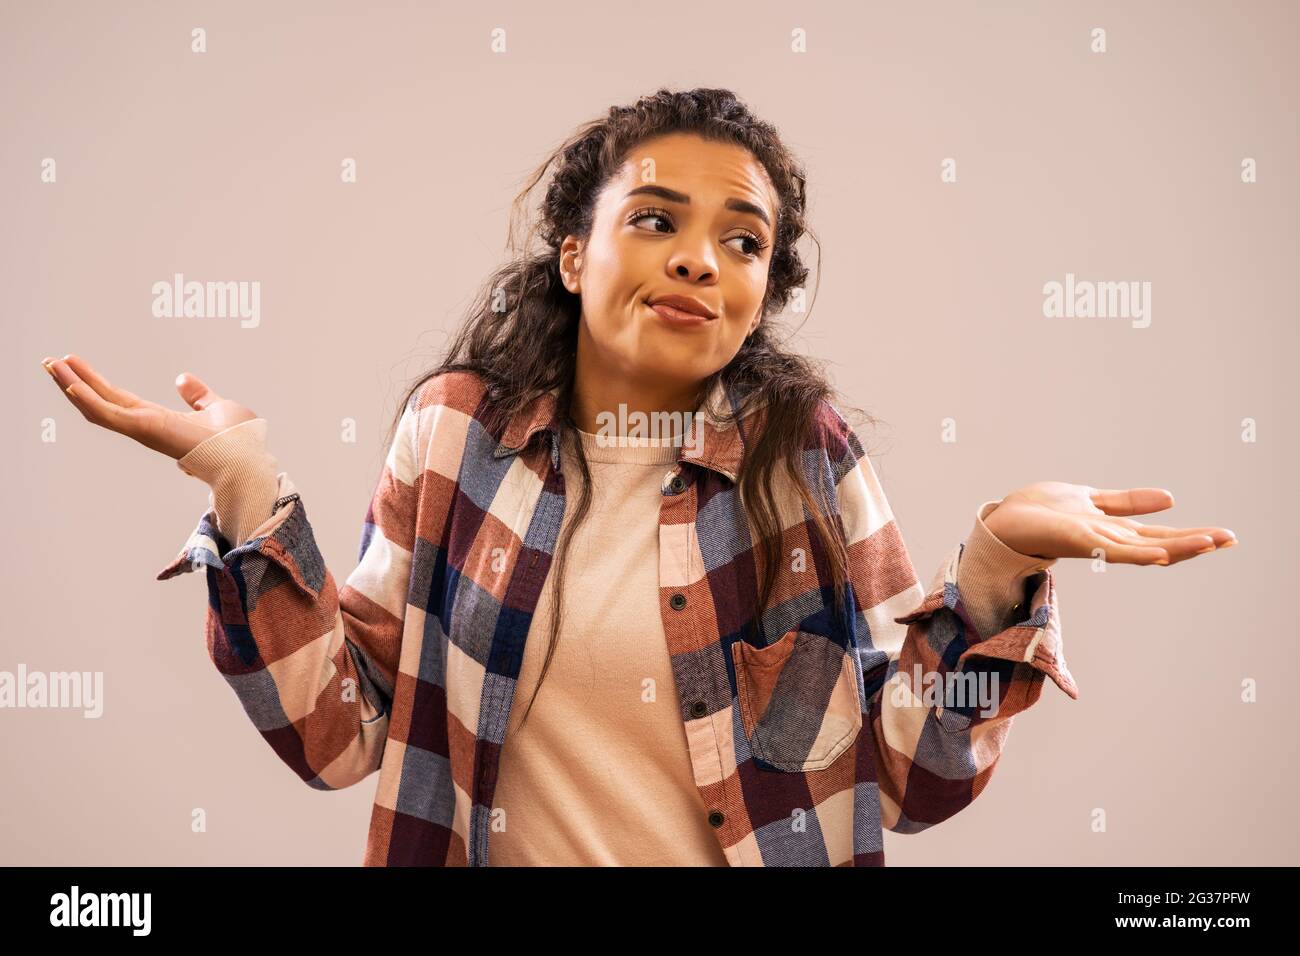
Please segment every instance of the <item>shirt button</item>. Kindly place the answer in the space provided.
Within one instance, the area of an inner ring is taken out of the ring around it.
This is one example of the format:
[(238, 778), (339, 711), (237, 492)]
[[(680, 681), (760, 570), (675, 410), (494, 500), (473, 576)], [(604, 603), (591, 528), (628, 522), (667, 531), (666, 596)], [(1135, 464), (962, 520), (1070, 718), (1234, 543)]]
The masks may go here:
[(697, 717), (702, 717), (706, 715), (707, 711), (707, 707), (704, 701), (697, 701), (692, 704), (691, 711), (692, 716)]
[(673, 475), (669, 484), (669, 489), (672, 494), (680, 494), (686, 487), (684, 479), (679, 475)]
[(708, 821), (714, 828), (720, 827), (723, 823), (725, 819), (724, 815), (719, 811), (714, 810), (709, 814)]
[(670, 602), (671, 607), (675, 610), (680, 610), (684, 608), (687, 602), (685, 595), (679, 592), (672, 595)]

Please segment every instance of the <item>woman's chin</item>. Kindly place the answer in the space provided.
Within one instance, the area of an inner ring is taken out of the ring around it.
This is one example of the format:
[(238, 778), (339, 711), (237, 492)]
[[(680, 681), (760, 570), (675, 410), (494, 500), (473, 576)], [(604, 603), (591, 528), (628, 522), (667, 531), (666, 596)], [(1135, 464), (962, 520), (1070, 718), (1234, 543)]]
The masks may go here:
[(711, 373), (707, 370), (701, 370), (702, 364), (698, 355), (676, 354), (667, 350), (646, 348), (635, 356), (631, 356), (625, 366), (626, 373), (636, 379), (686, 383), (702, 380)]

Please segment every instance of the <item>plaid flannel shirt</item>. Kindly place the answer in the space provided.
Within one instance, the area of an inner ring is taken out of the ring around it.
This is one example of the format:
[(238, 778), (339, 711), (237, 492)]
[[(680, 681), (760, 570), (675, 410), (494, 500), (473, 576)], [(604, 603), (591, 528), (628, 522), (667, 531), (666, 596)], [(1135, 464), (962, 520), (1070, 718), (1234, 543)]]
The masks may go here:
[[(663, 476), (659, 547), (659, 602), (693, 773), (724, 854), (732, 865), (884, 865), (882, 828), (912, 834), (945, 820), (972, 802), (991, 779), (1015, 715), (1038, 700), (1046, 676), (1074, 699), (1078, 692), (1065, 664), (1051, 568), (1027, 578), (1022, 613), (998, 634), (977, 634), (956, 587), (961, 544), (943, 562), (928, 592), (919, 581), (881, 486), (856, 434), (828, 402), (819, 411), (816, 442), (803, 457), (808, 481), (829, 491), (851, 557), (844, 615), (835, 613), (822, 550), (801, 500), (784, 497), (782, 553), (805, 559), (782, 563), (758, 641), (745, 628), (757, 596), (751, 530), (738, 497), (737, 472), (763, 412), (724, 425), (715, 411), (737, 399), (719, 384), (704, 405), (703, 441)], [(339, 590), (314, 541), (304, 503), (283, 471), (274, 514), (237, 548), (221, 536), (211, 508), (159, 580), (204, 567), (208, 588), (206, 636), (210, 656), (273, 751), (313, 789), (338, 789), (380, 772), (364, 865), (487, 865), (497, 769), (531, 621), (552, 560), (566, 502), (553, 394), (542, 396), (494, 436), (485, 427), (484, 383), (471, 373), (452, 372), (429, 379), (407, 403), (366, 516), (357, 566)], [(920, 676), (994, 687), (996, 705), (925, 691)]]

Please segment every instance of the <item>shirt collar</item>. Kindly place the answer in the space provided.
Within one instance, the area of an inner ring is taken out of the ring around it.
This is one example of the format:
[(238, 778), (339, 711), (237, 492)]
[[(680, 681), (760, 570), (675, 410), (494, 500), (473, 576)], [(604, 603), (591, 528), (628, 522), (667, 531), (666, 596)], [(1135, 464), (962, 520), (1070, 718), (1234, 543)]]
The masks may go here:
[[(698, 453), (692, 454), (688, 448), (683, 448), (678, 457), (679, 462), (685, 461), (717, 472), (735, 483), (744, 453), (744, 443), (750, 417), (757, 407), (749, 407), (741, 417), (724, 420), (739, 408), (740, 395), (720, 378), (715, 380), (699, 410), (701, 414), (698, 425), (703, 431)], [(557, 470), (560, 466), (557, 414), (559, 388), (555, 387), (536, 399), (517, 413), (508, 425), (493, 454), (496, 459), (516, 454), (528, 445), (539, 432), (546, 432), (550, 436), (552, 464)]]

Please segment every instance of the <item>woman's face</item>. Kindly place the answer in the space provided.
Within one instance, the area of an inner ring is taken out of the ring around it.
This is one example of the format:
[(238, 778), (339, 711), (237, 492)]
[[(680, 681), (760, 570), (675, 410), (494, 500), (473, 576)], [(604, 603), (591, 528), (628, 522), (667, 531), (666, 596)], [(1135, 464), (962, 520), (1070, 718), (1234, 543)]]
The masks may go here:
[[(582, 317), (579, 346), (583, 366), (636, 381), (681, 384), (697, 383), (728, 364), (759, 320), (776, 230), (777, 196), (763, 168), (744, 147), (709, 141), (691, 134), (676, 133), (648, 140), (635, 148), (598, 197), (591, 234), (586, 243), (570, 235), (561, 246), (561, 270), (567, 289), (582, 296)], [(659, 312), (648, 303), (669, 294), (694, 299), (714, 317), (694, 321)]]

